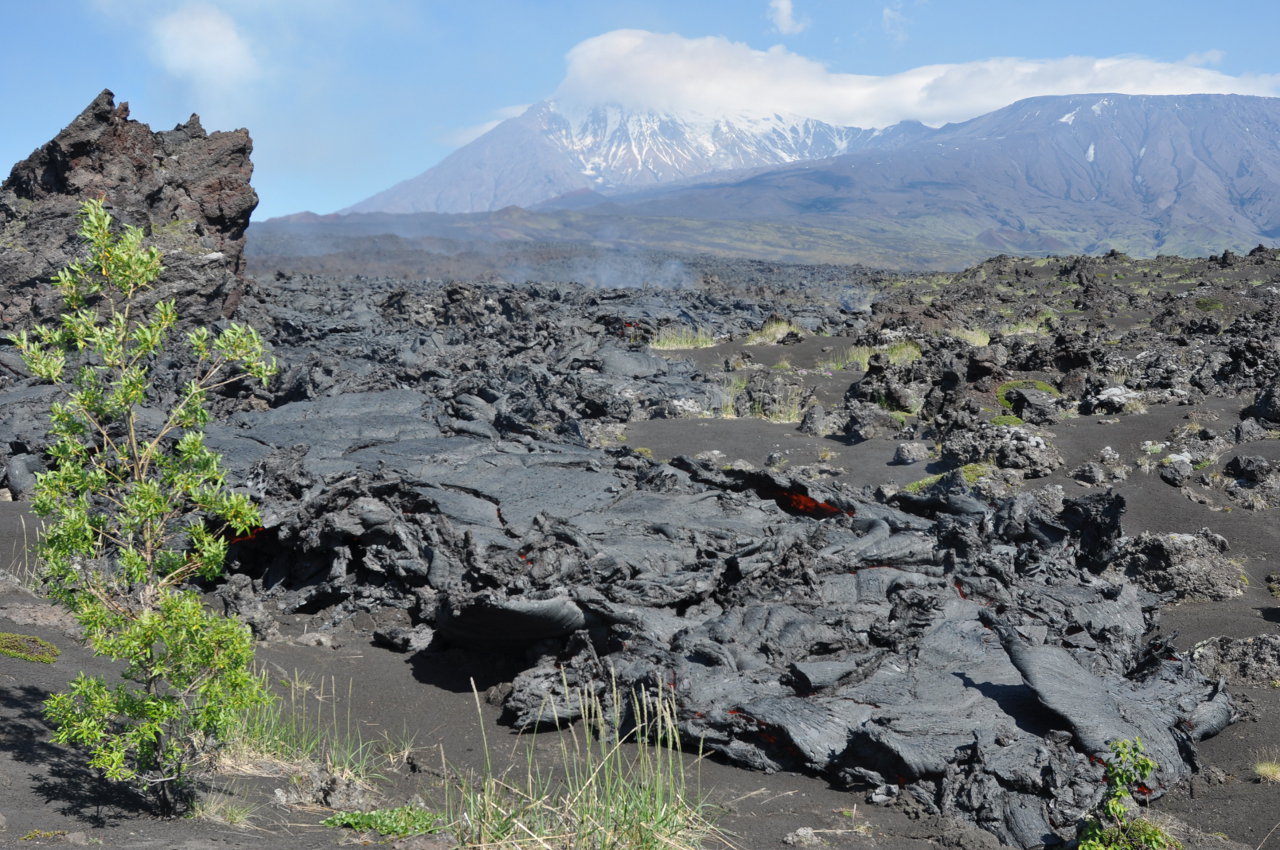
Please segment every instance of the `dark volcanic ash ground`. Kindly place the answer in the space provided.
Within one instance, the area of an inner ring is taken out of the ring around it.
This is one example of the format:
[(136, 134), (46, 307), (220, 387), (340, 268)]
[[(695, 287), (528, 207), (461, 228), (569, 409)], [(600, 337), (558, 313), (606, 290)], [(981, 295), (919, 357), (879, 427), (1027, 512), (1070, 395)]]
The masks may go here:
[[(1103, 258), (991, 261), (953, 278), (903, 279), (850, 269), (851, 279), (794, 289), (785, 278), (735, 289), (731, 269), (685, 289), (598, 289), (565, 284), (417, 281), (279, 273), (239, 287), (219, 308), (260, 329), (283, 368), (270, 390), (234, 387), (221, 399), (209, 439), (264, 510), (264, 529), (233, 547), (232, 573), (212, 594), (268, 642), (303, 621), (314, 631), (360, 622), (381, 645), (425, 655), (462, 647), (515, 661), (522, 670), (501, 692), (508, 722), (531, 727), (575, 718), (574, 691), (670, 690), (687, 738), (751, 769), (809, 771), (870, 800), (957, 819), (1021, 848), (1067, 840), (1103, 793), (1101, 759), (1110, 741), (1140, 736), (1161, 767), (1149, 790), (1155, 798), (1199, 771), (1198, 745), (1240, 715), (1226, 684), (1240, 664), (1229, 641), (1199, 666), (1158, 631), (1162, 605), (1239, 595), (1239, 574), (1216, 533), (1125, 536), (1126, 498), (1112, 485), (1144, 472), (1114, 451), (1071, 466), (1054, 443), (1055, 427), (1082, 416), (1129, 422), (1151, 410), (1210, 405), (1231, 419), (1152, 438), (1149, 485), (1240, 510), (1265, 509), (1280, 491), (1273, 430), (1280, 421), (1276, 251), (1206, 260)], [(828, 441), (834, 455), (871, 448), (883, 455), (875, 467), (747, 462), (713, 453), (656, 459), (619, 441), (629, 426), (689, 427), (710, 421), (726, 436), (756, 416)], [(24, 378), (14, 349), (0, 344), (0, 483), (23, 499), (38, 469), (49, 391)], [(653, 347), (670, 326), (700, 328), (719, 344), (688, 354)], [(775, 345), (746, 344), (770, 318), (791, 323)], [(865, 368), (819, 362), (857, 345), (872, 352)], [(22, 326), (29, 283), (5, 301), (7, 327)], [(905, 489), (886, 472), (891, 457), (923, 484)], [(870, 309), (847, 298), (851, 288), (876, 294)]]

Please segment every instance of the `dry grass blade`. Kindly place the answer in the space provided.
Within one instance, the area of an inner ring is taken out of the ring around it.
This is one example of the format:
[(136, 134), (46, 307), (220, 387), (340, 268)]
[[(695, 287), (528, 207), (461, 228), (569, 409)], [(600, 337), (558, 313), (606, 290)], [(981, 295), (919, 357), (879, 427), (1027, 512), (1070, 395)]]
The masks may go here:
[[(692, 850), (719, 833), (706, 815), (706, 803), (687, 786), (673, 701), (669, 695), (638, 694), (625, 698), (615, 690), (604, 698), (590, 693), (576, 693), (572, 698), (582, 711), (582, 725), (560, 735), (557, 757), (549, 764), (537, 761), (530, 743), (522, 774), (494, 774), (487, 740), (481, 728), (486, 763), (482, 777), (455, 782), (445, 800), (448, 819), (463, 846), (471, 848), (551, 848), (571, 850)], [(636, 730), (623, 734), (622, 706), (630, 704)]]

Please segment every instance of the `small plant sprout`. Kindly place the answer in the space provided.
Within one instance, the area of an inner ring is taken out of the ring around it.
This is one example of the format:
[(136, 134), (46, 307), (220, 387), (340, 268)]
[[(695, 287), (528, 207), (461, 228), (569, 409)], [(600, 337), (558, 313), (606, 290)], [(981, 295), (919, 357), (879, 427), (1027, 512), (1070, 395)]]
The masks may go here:
[(1134, 803), (1132, 791), (1142, 785), (1158, 767), (1157, 763), (1145, 754), (1140, 738), (1114, 740), (1110, 745), (1111, 755), (1105, 763), (1106, 791), (1099, 806), (1099, 813), (1088, 819), (1082, 830), (1079, 845), (1080, 850), (1181, 850), (1182, 844), (1149, 820), (1130, 814)]

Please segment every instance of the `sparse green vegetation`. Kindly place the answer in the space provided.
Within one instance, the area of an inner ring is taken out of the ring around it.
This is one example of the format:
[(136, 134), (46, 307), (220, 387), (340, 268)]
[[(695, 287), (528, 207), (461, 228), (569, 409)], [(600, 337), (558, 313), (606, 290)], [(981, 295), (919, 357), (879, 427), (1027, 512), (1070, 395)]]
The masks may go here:
[(923, 352), (919, 343), (913, 340), (902, 340), (890, 344), (879, 350), (888, 357), (891, 365), (906, 365), (920, 358)]
[[(989, 463), (977, 462), (961, 466), (959, 470), (966, 485), (973, 486), (982, 478), (988, 475), (994, 470)], [(948, 472), (929, 476), (903, 486), (903, 491), (913, 495), (921, 493), (952, 473)]]
[(770, 319), (765, 322), (759, 330), (750, 332), (742, 344), (750, 346), (775, 344), (790, 333), (803, 334), (804, 330), (790, 321), (779, 319)]
[(981, 329), (953, 328), (945, 332), (954, 338), (965, 342), (975, 347), (982, 347), (987, 346), (990, 342), (990, 334), (986, 331)]
[(1195, 302), (1195, 306), (1200, 310), (1204, 312), (1215, 312), (1225, 310), (1225, 303), (1218, 299), (1206, 297), (1200, 297)]
[(505, 848), (554, 847), (566, 850), (693, 850), (717, 834), (702, 796), (687, 784), (673, 697), (663, 694), (634, 693), (631, 698), (635, 732), (622, 737), (624, 698), (614, 689), (606, 704), (599, 695), (578, 692), (570, 697), (582, 709), (582, 726), (559, 736), (559, 752), (554, 764), (544, 766), (532, 757), (532, 746), (521, 770), (498, 775), (491, 766), (487, 738), (484, 742), (487, 767), (480, 777), (458, 780), (445, 803), (445, 824), (464, 847)]
[(914, 413), (909, 411), (893, 410), (889, 410), (889, 415), (895, 419), (901, 426), (906, 427), (910, 422), (910, 420)]
[(1008, 324), (1000, 329), (1001, 333), (1006, 336), (1029, 334), (1041, 335), (1047, 332), (1050, 322), (1056, 315), (1052, 310), (1045, 310), (1028, 319)]
[(551, 770), (528, 760), (523, 778), (480, 777), (478, 782), (463, 782), (448, 806), (449, 822), (464, 846), (547, 846), (547, 840), (574, 850), (692, 850), (715, 832), (702, 799), (686, 783), (674, 702), (670, 695), (635, 694), (631, 699), (636, 721), (633, 747), (619, 737), (623, 699), (615, 690), (608, 709), (596, 695), (575, 694), (586, 730), (561, 736), (558, 764)]
[(919, 343), (913, 340), (904, 340), (876, 347), (866, 346), (851, 346), (835, 356), (818, 362), (816, 369), (834, 371), (845, 369), (853, 369), (857, 371), (865, 371), (872, 356), (876, 354), (885, 354), (892, 365), (906, 365), (920, 358), (923, 352)]
[(650, 347), (657, 350), (679, 350), (712, 347), (717, 343), (711, 332), (703, 328), (676, 324), (670, 324), (660, 328), (649, 343)]
[(41, 581), (39, 560), (35, 553), (39, 529), (28, 527), (26, 515), (18, 515), (21, 539), (14, 539), (7, 554), (10, 565), (8, 572), (19, 585), (33, 592), (40, 592)]
[(997, 399), (1000, 405), (1006, 409), (1012, 410), (1013, 406), (1012, 402), (1008, 397), (1009, 392), (1016, 389), (1025, 390), (1035, 390), (1047, 393), (1055, 397), (1061, 397), (1061, 392), (1051, 385), (1043, 381), (1026, 379), (1009, 381), (1002, 384), (996, 390)]
[[(238, 713), (227, 735), (228, 744), (218, 753), (218, 767), (225, 772), (249, 775), (277, 775), (283, 773), (303, 773), (308, 765), (318, 765), (331, 775), (365, 785), (377, 778), (388, 753), (402, 751), (403, 747), (365, 739), (351, 713), (352, 695), (348, 684), (344, 710), (339, 708), (339, 696), (335, 680), (322, 680), (317, 684), (296, 674), (279, 684), (287, 691), (283, 697), (257, 703)], [(269, 684), (266, 674), (259, 674), (259, 687), (265, 691)]]
[(723, 397), (719, 413), (720, 418), (734, 418), (736, 414), (736, 400), (745, 390), (750, 380), (745, 374), (733, 373), (725, 373), (719, 377), (720, 384), (723, 390)]
[(35, 636), (21, 634), (0, 632), (0, 654), (32, 662), (47, 663), (53, 663), (60, 656), (60, 651), (54, 644)]
[(19, 839), (22, 841), (39, 841), (57, 839), (61, 839), (67, 835), (66, 830), (48, 830), (32, 829), (25, 834)]
[(1262, 782), (1275, 783), (1280, 782), (1280, 761), (1272, 760), (1268, 759), (1257, 762), (1254, 767), (1255, 774)]
[(1015, 427), (1025, 424), (1021, 418), (1012, 414), (1003, 414), (992, 417), (991, 424), (998, 426), (1010, 426)]
[(215, 792), (201, 797), (194, 802), (188, 817), (193, 819), (232, 826), (247, 826), (258, 807), (237, 799), (234, 795), (221, 792)]
[(1111, 741), (1112, 756), (1105, 763), (1107, 790), (1099, 807), (1100, 814), (1089, 819), (1083, 827), (1079, 844), (1080, 850), (1181, 850), (1182, 844), (1162, 829), (1145, 818), (1133, 817), (1130, 810), (1133, 805), (1132, 790), (1142, 784), (1157, 767), (1156, 762), (1144, 754), (1141, 739)]
[(373, 831), (382, 836), (396, 838), (437, 832), (443, 829), (447, 819), (441, 814), (411, 803), (397, 808), (382, 809), (365, 812), (340, 811), (322, 821), (324, 827), (347, 828), (359, 831)]
[(816, 368), (835, 371), (853, 368), (857, 371), (865, 371), (871, 356), (876, 350), (867, 346), (851, 346), (833, 357), (820, 361)]
[(768, 404), (760, 400), (753, 401), (750, 412), (751, 418), (758, 418), (777, 423), (786, 423), (799, 422), (803, 417), (804, 410), (802, 406), (804, 399), (804, 392), (802, 388), (797, 386), (786, 386), (776, 399)]

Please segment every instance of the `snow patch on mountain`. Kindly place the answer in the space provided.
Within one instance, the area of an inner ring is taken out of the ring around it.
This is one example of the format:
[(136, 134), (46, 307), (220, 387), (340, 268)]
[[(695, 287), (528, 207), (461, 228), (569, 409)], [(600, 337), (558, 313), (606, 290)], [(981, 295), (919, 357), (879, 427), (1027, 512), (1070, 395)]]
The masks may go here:
[(840, 155), (871, 145), (890, 144), (893, 132), (832, 125), (799, 115), (780, 112), (727, 114), (673, 113), (628, 110), (616, 104), (588, 105), (543, 101), (450, 155), (436, 167), (341, 212), (476, 212), (498, 209), (509, 205), (528, 206), (585, 190), (603, 194), (651, 187), (722, 171), (777, 166)]

